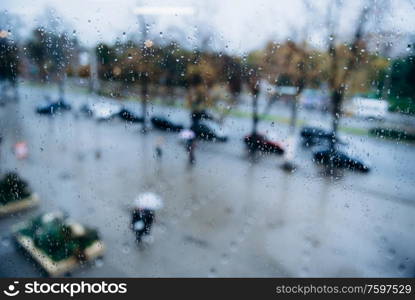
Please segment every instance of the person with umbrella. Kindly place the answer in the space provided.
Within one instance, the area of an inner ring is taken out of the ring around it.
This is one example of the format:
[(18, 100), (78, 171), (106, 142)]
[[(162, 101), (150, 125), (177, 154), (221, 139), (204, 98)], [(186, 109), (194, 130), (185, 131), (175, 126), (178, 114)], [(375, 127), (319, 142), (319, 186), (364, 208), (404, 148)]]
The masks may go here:
[(160, 160), (162, 158), (163, 152), (162, 147), (164, 143), (164, 138), (160, 136), (160, 137), (157, 138), (155, 148), (155, 157)]
[(143, 236), (149, 234), (153, 223), (155, 218), (155, 211), (163, 207), (162, 199), (157, 195), (150, 192), (140, 194), (134, 201), (134, 204), (132, 212), (132, 216), (131, 225), (136, 235), (136, 242), (139, 243), (141, 242)]
[(179, 135), (180, 139), (184, 141), (186, 150), (188, 154), (189, 160), (189, 164), (191, 165), (195, 163), (195, 158), (194, 151), (196, 144), (195, 142), (196, 138), (195, 132), (189, 129), (185, 129), (181, 131)]

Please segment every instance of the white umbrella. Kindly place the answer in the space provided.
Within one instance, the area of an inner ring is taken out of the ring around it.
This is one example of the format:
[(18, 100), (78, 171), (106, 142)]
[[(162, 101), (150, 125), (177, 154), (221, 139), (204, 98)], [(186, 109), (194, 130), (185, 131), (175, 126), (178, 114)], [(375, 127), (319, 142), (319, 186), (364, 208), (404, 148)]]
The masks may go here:
[(150, 209), (154, 210), (161, 209), (163, 206), (163, 202), (161, 198), (157, 195), (151, 192), (147, 192), (145, 193), (139, 194), (135, 200), (134, 201), (134, 207), (140, 209)]
[(195, 134), (192, 130), (186, 129), (184, 129), (180, 131), (179, 135), (180, 139), (185, 140), (191, 139), (195, 138)]

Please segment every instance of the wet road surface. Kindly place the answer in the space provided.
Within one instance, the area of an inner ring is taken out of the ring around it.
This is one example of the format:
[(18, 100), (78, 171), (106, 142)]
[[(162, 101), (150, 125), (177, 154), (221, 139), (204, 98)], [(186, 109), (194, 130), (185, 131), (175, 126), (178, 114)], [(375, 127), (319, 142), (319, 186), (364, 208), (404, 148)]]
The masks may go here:
[[(283, 158), (276, 156), (262, 156), (255, 163), (249, 162), (241, 139), (250, 129), (249, 119), (228, 118), (225, 123), (231, 133), (229, 143), (198, 142), (196, 150), (196, 165), (189, 167), (186, 153), (176, 134), (151, 130), (146, 136), (140, 133), (141, 124), (129, 124), (117, 119), (106, 122), (99, 122), (74, 113), (84, 101), (100, 101), (97, 97), (74, 93), (68, 93), (68, 101), (74, 106), (74, 110), (52, 118), (35, 114), (35, 107), (43, 101), (44, 90), (37, 88), (22, 88), (20, 101), (0, 107), (0, 134), (4, 137), (0, 148), (0, 173), (16, 169), (40, 196), (41, 204), (37, 209), (0, 219), (0, 276), (39, 276), (36, 268), (16, 250), (10, 236), (11, 225), (42, 212), (58, 209), (66, 211), (75, 219), (98, 228), (107, 247), (106, 255), (93, 265), (75, 272), (73, 276), (261, 276), (413, 276), (415, 272), (415, 240), (414, 236), (415, 214), (415, 146), (356, 136), (344, 136), (350, 152), (370, 162), (374, 170), (366, 175), (347, 172), (337, 179), (326, 178), (312, 162), (310, 152), (299, 147), (296, 155), (297, 171), (290, 175), (279, 169)], [(137, 194), (146, 191), (152, 191), (162, 195), (166, 206), (157, 214), (151, 237), (141, 249), (135, 245), (133, 233), (129, 229), (130, 205)], [(187, 122), (189, 112), (176, 108), (155, 106), (149, 108), (150, 114), (164, 113)], [(286, 125), (264, 122), (259, 126), (262, 132), (275, 132), (283, 142), (287, 135)], [(11, 150), (14, 144), (23, 140), (28, 143), (30, 154), (26, 160), (17, 160)], [(162, 159), (156, 159), (155, 146), (160, 137), (164, 138)], [(139, 112), (139, 105), (127, 102), (127, 106)]]

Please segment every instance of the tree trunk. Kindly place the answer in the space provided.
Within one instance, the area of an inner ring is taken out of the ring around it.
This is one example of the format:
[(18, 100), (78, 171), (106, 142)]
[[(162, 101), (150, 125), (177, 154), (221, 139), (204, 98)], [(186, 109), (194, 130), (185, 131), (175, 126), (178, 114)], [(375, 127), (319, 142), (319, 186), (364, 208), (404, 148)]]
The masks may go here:
[(257, 134), (258, 118), (258, 97), (254, 93), (252, 101), (253, 99), (252, 105), (253, 103), (252, 110), (252, 119), (253, 123), (252, 132), (251, 136), (255, 136)]
[(19, 100), (19, 91), (17, 75), (16, 74), (16, 78), (13, 78), (11, 82), (12, 88), (14, 92), (14, 97), (15, 101)]
[(64, 102), (64, 97), (65, 99), (64, 95), (65, 91), (64, 93), (65, 88), (64, 90), (64, 85), (65, 81), (64, 78), (59, 78), (58, 82), (59, 96), (58, 101), (60, 102)]
[(89, 55), (90, 59), (90, 84), (89, 89), (91, 94), (93, 94), (97, 93), (100, 89), (99, 85), (98, 68), (98, 64), (96, 55), (95, 50), (93, 47), (90, 51)]
[(297, 124), (298, 112), (298, 104), (297, 106), (299, 95), (301, 94), (302, 86), (293, 98), (291, 105), (291, 117), (289, 126), (288, 135), (284, 157), (284, 162), (282, 166), (284, 170), (289, 171), (294, 171), (296, 167), (293, 161), (295, 156), (296, 148), (296, 141), (295, 132)]
[(300, 95), (296, 94), (294, 97), (293, 101), (292, 99), (291, 112), (291, 118), (289, 126), (289, 136), (294, 135), (297, 122), (298, 109), (297, 108), (298, 96)]
[(142, 116), (143, 120), (142, 127), (142, 132), (145, 133), (147, 132), (146, 122), (147, 118), (147, 111), (148, 93), (148, 83), (146, 77), (143, 81), (142, 90), (141, 88), (142, 95), (141, 99), (142, 109)]
[(330, 140), (330, 149), (333, 153), (334, 152), (336, 151), (337, 141), (337, 136), (339, 123), (341, 115), (341, 106), (344, 96), (344, 92), (343, 88), (339, 88), (334, 90), (331, 97), (332, 101), (332, 137)]
[(382, 97), (383, 100), (388, 100), (390, 92), (391, 83), (392, 67), (393, 66), (389, 66), (387, 69), (387, 70), (383, 84), (381, 97)]

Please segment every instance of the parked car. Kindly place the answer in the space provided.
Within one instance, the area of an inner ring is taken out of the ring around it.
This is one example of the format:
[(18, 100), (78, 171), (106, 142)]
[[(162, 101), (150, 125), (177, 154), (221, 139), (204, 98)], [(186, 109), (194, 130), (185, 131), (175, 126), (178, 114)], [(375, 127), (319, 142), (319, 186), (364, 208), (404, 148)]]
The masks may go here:
[(63, 101), (56, 101), (58, 102), (54, 102), (46, 104), (47, 105), (37, 107), (36, 112), (39, 114), (49, 115), (53, 115), (56, 113), (65, 111), (71, 109), (71, 105), (68, 104)]
[(329, 149), (324, 149), (322, 150), (316, 151), (313, 155), (314, 162), (318, 164), (328, 166), (332, 165), (337, 168), (345, 168), (366, 173), (370, 171), (369, 166), (362, 161), (358, 159), (354, 158), (343, 152), (337, 150), (333, 151)]
[(123, 108), (118, 114), (119, 117), (123, 120), (133, 123), (140, 123), (144, 122), (144, 118), (140, 116), (137, 115), (129, 110), (125, 108)]
[[(312, 127), (306, 126), (301, 129), (300, 134), (302, 142), (303, 147), (322, 146), (328, 146), (331, 141), (331, 140), (335, 138), (332, 132), (318, 127)], [(337, 137), (337, 143), (345, 145), (346, 143), (342, 141)]]
[(346, 115), (353, 116), (364, 119), (373, 120), (384, 120), (387, 115), (389, 105), (386, 100), (365, 98), (363, 97), (354, 97), (349, 101), (345, 103), (344, 110)]
[(284, 149), (281, 143), (273, 139), (272, 140), (266, 137), (265, 135), (261, 134), (257, 134), (253, 135), (252, 134), (245, 136), (244, 141), (244, 142), (248, 150), (253, 152), (258, 151), (275, 154), (281, 155), (284, 153)]
[(228, 139), (228, 137), (223, 126), (220, 126), (214, 123), (212, 123), (208, 125), (205, 123), (199, 123), (190, 127), (191, 130), (195, 133), (196, 137), (203, 140), (212, 141), (226, 142)]
[(87, 104), (83, 104), (80, 108), (80, 112), (86, 115), (87, 116), (92, 117), (93, 115), (93, 111), (89, 105)]
[(90, 104), (85, 104), (81, 106), (80, 111), (87, 115), (96, 119), (100, 121), (104, 120), (108, 120), (113, 118), (122, 112), (122, 107), (119, 105), (107, 102), (96, 102), (98, 103)]
[(300, 134), (302, 141), (303, 146), (308, 147), (314, 146), (316, 145), (320, 145), (326, 140), (330, 139), (332, 136), (329, 131), (316, 127), (303, 127), (300, 132)]
[(154, 116), (151, 118), (151, 122), (154, 128), (165, 131), (178, 132), (180, 131), (185, 127), (181, 124), (175, 123), (168, 119), (168, 118), (161, 116)]

